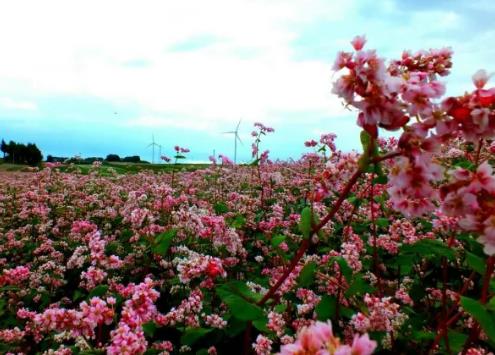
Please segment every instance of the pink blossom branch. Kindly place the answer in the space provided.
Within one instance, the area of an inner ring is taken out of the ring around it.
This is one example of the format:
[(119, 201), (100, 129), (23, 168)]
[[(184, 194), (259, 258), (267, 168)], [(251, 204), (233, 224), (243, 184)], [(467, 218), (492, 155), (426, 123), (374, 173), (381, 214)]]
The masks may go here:
[[(358, 168), (347, 183), (335, 204), (325, 217), (315, 226), (312, 229), (311, 235), (318, 233), (336, 214), (358, 180), (365, 170)], [(263, 305), (271, 298), (272, 298), (277, 291), (293, 271), (309, 247), (310, 245), (310, 239), (304, 239), (291, 262), (283, 274), (258, 303), (258, 305)], [(382, 156), (373, 158), (370, 163), (376, 164), (376, 163), (402, 155), (402, 152), (393, 152)], [(370, 144), (370, 150), (371, 152), (374, 144)]]

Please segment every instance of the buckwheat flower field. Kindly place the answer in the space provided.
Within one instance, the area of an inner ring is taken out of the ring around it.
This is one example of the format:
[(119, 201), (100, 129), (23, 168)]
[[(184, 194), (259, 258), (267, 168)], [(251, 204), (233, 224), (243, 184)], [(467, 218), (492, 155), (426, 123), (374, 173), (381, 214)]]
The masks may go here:
[[(87, 174), (62, 170), (55, 163), (31, 173), (7, 173), (0, 176), (0, 353), (5, 354), (294, 354), (342, 355), (393, 354), (489, 354), (495, 347), (495, 177), (493, 170), (495, 147), (495, 88), (488, 88), (489, 75), (482, 69), (473, 74), (473, 85), (462, 97), (445, 97), (444, 78), (453, 64), (451, 49), (420, 50), (416, 53), (404, 52), (399, 59), (387, 61), (366, 47), (365, 37), (357, 36), (347, 50), (337, 55), (332, 93), (357, 112), (357, 124), (361, 129), (362, 152), (343, 152), (335, 143), (335, 134), (300, 138), (308, 153), (296, 161), (273, 161), (263, 146), (277, 131), (258, 122), (253, 128), (252, 164), (236, 165), (226, 156), (203, 169), (187, 172), (121, 174), (103, 171), (97, 162)], [(380, 133), (395, 130), (395, 138), (383, 139)], [(187, 148), (176, 147), (177, 155), (189, 152)]]

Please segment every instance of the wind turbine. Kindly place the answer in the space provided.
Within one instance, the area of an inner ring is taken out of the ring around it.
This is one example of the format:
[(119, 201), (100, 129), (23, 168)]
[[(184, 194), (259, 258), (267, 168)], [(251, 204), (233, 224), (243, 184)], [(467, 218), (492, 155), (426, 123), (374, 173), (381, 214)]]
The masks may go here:
[(161, 165), (162, 153), (162, 145), (158, 144), (159, 150), (159, 157), (158, 161), (160, 162)]
[(233, 134), (234, 136), (234, 164), (236, 164), (237, 152), (237, 141), (238, 141), (242, 144), (243, 144), (238, 134), (239, 128), (241, 121), (240, 119), (234, 131), (232, 131), (222, 132), (225, 134)]
[[(156, 143), (155, 143), (154, 139), (154, 135), (152, 133), (152, 141), (147, 147), (147, 148), (152, 147), (152, 164), (154, 164), (155, 150), (155, 146), (160, 146)], [(161, 151), (161, 146), (160, 149)]]

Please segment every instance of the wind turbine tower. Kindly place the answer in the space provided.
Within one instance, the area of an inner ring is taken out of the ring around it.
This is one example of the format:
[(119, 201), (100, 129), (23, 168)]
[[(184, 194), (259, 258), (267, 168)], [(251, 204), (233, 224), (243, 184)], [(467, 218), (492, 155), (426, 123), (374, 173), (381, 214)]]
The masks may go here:
[(237, 154), (237, 144), (238, 140), (241, 144), (243, 144), (238, 134), (239, 130), (239, 126), (240, 126), (241, 121), (240, 119), (234, 131), (232, 131), (222, 132), (225, 134), (233, 134), (234, 136), (234, 164), (236, 164)]
[(148, 146), (147, 148), (151, 147), (152, 149), (152, 164), (154, 164), (155, 152), (155, 146), (160, 147), (160, 154), (161, 152), (161, 146), (156, 143), (155, 144), (154, 136), (152, 133), (152, 141)]

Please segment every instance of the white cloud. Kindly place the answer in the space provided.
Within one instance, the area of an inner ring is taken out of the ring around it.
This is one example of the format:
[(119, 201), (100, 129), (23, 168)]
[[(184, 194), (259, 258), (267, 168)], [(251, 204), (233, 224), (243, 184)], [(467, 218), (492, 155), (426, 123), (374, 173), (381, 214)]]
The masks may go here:
[[(2, 48), (0, 59), (0, 97), (70, 95), (97, 97), (115, 103), (116, 110), (121, 102), (141, 108), (135, 116), (120, 124), (129, 127), (169, 127), (203, 130), (215, 134), (243, 117), (246, 126), (253, 121), (263, 121), (276, 127), (285, 121), (284, 112), (316, 112), (318, 117), (290, 118), (308, 126), (323, 117), (353, 117), (330, 92), (332, 57), (324, 60), (296, 60), (292, 41), (298, 38), (302, 26), (313, 23), (335, 23), (334, 29), (328, 32), (328, 43), (337, 43), (344, 49), (349, 49), (349, 36), (369, 31), (370, 48), (384, 46), (387, 54), (398, 56), (403, 48), (420, 49), (428, 39), (428, 44), (448, 45), (443, 37), (466, 24), (463, 20), (464, 14), (455, 11), (423, 10), (401, 15), (401, 1), (309, 0), (242, 0), (178, 1), (146, 0), (140, 1), (102, 0), (71, 1), (63, 0), (25, 1), (0, 2), (0, 41)], [(476, 69), (468, 66), (485, 61), (486, 51), (463, 55), (461, 51), (482, 50), (479, 38), (488, 44), (495, 37), (491, 34), (472, 40), (476, 45), (457, 43), (461, 47), (453, 49), (461, 55), (455, 58), (454, 73), (466, 73), (467, 80)], [(204, 46), (191, 51), (173, 51), (174, 46), (202, 37)], [(22, 109), (37, 109), (35, 104), (15, 100), (1, 104)], [(367, 6), (374, 14), (359, 12)], [(140, 63), (134, 66), (127, 63)]]
[[(169, 124), (168, 119), (160, 117), (173, 111), (190, 120), (187, 124), (206, 129), (227, 123), (239, 116), (248, 117), (254, 120), (268, 120), (277, 111), (321, 111), (331, 115), (340, 115), (340, 104), (330, 93), (330, 62), (310, 61), (297, 61), (292, 58), (291, 42), (298, 36), (291, 26), (320, 18), (331, 20), (343, 19), (353, 7), (353, 1), (340, 1), (330, 6), (321, 0), (273, 1), (226, 0), (201, 2), (197, 1), (95, 1), (75, 2), (49, 1), (34, 1), (4, 2), (0, 4), (0, 41), (2, 48), (0, 59), (0, 81), (8, 81), (32, 95), (88, 95), (116, 102), (130, 102), (141, 106), (144, 116), (153, 113), (153, 120), (136, 117), (134, 125)], [(213, 43), (198, 50), (177, 52), (171, 51), (174, 45), (205, 34)], [(140, 61), (146, 64), (137, 68), (124, 64), (133, 61)], [(0, 85), (0, 94), (9, 88)]]
[(37, 105), (35, 102), (13, 99), (9, 97), (0, 97), (0, 107), (3, 108), (13, 110), (24, 110), (33, 111), (38, 109)]

